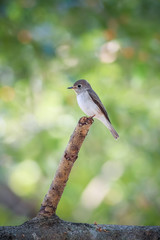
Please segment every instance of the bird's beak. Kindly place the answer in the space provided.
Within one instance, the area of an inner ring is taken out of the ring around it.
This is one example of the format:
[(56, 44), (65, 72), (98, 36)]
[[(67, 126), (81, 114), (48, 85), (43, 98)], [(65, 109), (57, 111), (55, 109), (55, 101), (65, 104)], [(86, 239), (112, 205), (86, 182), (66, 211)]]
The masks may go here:
[(66, 89), (73, 89), (73, 87), (69, 87)]

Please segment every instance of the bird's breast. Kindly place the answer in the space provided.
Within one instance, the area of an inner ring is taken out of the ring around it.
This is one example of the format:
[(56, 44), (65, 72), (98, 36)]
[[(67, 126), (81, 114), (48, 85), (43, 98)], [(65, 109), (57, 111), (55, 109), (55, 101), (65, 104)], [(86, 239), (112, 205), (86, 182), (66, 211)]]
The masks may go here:
[(97, 113), (98, 115), (100, 109), (99, 108), (93, 101), (91, 97), (90, 96), (87, 91), (84, 92), (77, 95), (77, 101), (80, 107), (85, 114), (89, 116), (93, 116), (93, 115), (97, 116)]

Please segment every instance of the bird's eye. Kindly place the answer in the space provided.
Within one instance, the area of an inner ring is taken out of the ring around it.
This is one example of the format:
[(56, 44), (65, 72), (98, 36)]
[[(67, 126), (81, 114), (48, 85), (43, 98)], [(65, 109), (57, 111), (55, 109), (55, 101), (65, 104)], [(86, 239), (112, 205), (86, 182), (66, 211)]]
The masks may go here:
[(78, 84), (78, 88), (81, 88), (82, 85), (80, 84)]

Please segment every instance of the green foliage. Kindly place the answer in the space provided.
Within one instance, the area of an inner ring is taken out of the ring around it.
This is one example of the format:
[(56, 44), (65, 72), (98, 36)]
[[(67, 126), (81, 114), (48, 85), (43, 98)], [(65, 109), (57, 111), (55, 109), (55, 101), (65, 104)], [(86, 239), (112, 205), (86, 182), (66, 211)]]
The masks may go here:
[[(75, 94), (66, 88), (81, 78), (87, 79), (99, 95), (107, 109), (113, 125), (120, 135), (120, 139), (116, 142), (109, 132), (99, 121), (95, 121), (82, 147), (59, 205), (57, 213), (63, 219), (75, 221), (121, 224), (159, 225), (160, 191), (159, 192), (160, 179), (159, 161), (160, 155), (160, 130), (159, 125), (160, 113), (159, 86), (160, 44), (159, 17), (160, 2), (148, 0), (122, 1), (105, 0), (49, 1), (24, 0), (10, 1), (5, 0), (0, 3), (0, 23), (1, 27), (0, 36), (0, 112), (0, 182), (7, 185), (20, 199), (36, 202), (37, 212), (48, 189), (69, 138), (79, 118), (83, 115), (76, 102)], [(0, 224), (7, 225), (14, 225), (24, 221), (24, 216), (16, 215), (14, 207), (10, 208), (0, 201)], [(5, 191), (0, 193), (5, 196)]]

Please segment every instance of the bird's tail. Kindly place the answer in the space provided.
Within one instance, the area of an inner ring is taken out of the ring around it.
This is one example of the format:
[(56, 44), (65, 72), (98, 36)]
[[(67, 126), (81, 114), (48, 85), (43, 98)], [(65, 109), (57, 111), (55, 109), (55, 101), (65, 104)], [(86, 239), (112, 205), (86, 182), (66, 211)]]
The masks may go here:
[(118, 139), (119, 137), (118, 133), (116, 131), (111, 124), (105, 117), (104, 115), (101, 115), (100, 119), (99, 117), (98, 119), (108, 128), (115, 139)]
[(111, 124), (109, 125), (111, 126), (107, 126), (114, 138), (117, 139), (119, 138), (119, 136), (115, 129), (113, 128)]

